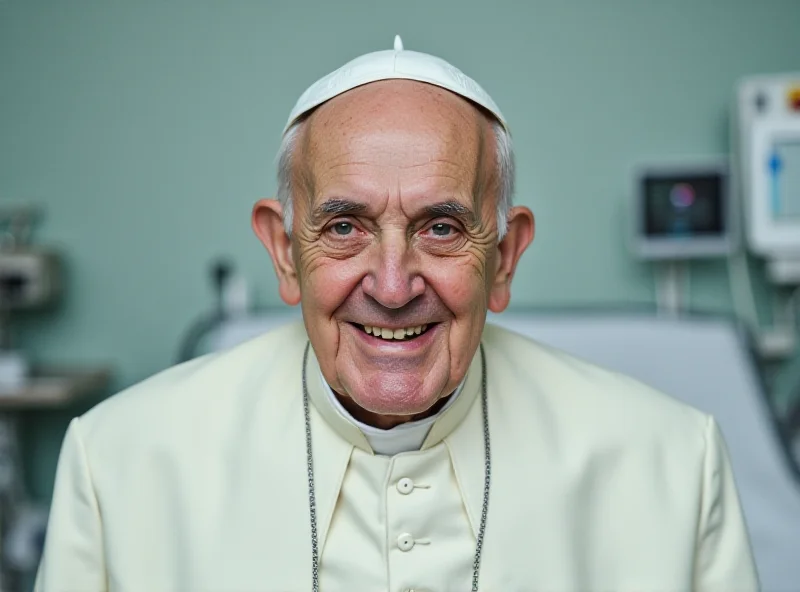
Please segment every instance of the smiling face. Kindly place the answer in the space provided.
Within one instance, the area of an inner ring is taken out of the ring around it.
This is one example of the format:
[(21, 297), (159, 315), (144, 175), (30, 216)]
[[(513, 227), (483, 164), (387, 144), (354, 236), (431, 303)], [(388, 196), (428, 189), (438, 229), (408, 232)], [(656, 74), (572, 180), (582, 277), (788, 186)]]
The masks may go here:
[(524, 208), (512, 209), (508, 237), (498, 246), (495, 208), (497, 183), (493, 129), (486, 117), (467, 101), (447, 91), (418, 82), (394, 80), (368, 84), (337, 97), (317, 109), (304, 124), (293, 161), (294, 221), (291, 242), (280, 237), (279, 203), (267, 199), (255, 205), (252, 225), (271, 253), (280, 278), (282, 298), (291, 304), (301, 301), (306, 327), (325, 379), (335, 391), (371, 414), (403, 420), (425, 412), (455, 389), (465, 375), (478, 346), (488, 309), (503, 310), (508, 302), (510, 278), (519, 257), (532, 238), (532, 215)]

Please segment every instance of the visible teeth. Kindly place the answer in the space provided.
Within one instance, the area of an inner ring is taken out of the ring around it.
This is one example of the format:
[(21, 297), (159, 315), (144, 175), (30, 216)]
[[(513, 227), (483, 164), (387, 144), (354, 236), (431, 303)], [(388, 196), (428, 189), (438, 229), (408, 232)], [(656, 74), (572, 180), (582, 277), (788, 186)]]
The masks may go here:
[(364, 325), (364, 331), (368, 334), (373, 335), (388, 340), (401, 340), (408, 337), (421, 334), (427, 329), (428, 325), (415, 326), (406, 328), (392, 329)]

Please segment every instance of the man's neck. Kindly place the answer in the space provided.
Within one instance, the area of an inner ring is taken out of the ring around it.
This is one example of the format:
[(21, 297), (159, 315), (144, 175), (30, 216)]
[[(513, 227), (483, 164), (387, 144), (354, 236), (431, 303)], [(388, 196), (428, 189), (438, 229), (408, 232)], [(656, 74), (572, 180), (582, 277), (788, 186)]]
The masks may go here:
[(353, 418), (362, 423), (380, 429), (387, 430), (402, 424), (427, 418), (436, 414), (445, 406), (447, 402), (453, 395), (448, 396), (440, 399), (431, 407), (427, 410), (418, 414), (405, 416), (395, 415), (383, 415), (374, 413), (366, 410), (359, 406), (350, 398), (334, 391), (335, 396), (341, 404)]

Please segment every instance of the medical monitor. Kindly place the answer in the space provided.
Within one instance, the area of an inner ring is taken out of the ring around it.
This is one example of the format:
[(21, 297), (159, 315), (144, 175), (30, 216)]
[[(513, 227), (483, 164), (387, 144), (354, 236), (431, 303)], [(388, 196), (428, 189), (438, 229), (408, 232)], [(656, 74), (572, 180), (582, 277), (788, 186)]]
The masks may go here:
[(634, 174), (633, 241), (633, 251), (639, 257), (645, 259), (670, 259), (675, 260), (716, 257), (728, 254), (732, 249), (731, 212), (728, 188), (728, 174), (726, 161), (720, 159), (711, 161), (647, 165), (639, 166)]

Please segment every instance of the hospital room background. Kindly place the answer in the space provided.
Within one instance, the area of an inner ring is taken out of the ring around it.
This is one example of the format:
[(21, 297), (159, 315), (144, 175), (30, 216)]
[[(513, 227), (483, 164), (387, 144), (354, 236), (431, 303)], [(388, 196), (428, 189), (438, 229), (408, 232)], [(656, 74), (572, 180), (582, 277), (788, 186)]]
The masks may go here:
[(494, 320), (599, 363), (624, 371), (718, 416), (731, 452), (765, 591), (800, 591), (800, 340), (796, 329), (800, 300), (800, 1), (788, 0), (429, 1), (380, 2), (345, 0), (337, 2), (0, 0), (0, 532), (0, 592), (27, 589), (38, 558), (59, 449), (69, 419), (134, 383), (187, 358), (231, 345), (299, 314), (281, 305), (269, 258), (249, 229), (251, 204), (275, 191), (274, 158), (288, 111), (307, 84), (363, 52), (389, 48), (398, 33), (406, 48), (442, 56), (479, 81), (498, 102), (511, 125), (518, 165), (517, 201), (535, 211), (538, 232), (514, 279), (511, 310)]

